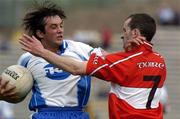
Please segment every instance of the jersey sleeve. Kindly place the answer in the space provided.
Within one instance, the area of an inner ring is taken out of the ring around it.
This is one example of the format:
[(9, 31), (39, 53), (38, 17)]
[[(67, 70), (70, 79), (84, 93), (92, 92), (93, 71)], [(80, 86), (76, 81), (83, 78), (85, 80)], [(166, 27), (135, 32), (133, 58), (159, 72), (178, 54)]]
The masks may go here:
[(126, 71), (125, 65), (119, 66), (118, 65), (118, 70), (116, 67), (112, 67), (114, 62), (113, 59), (114, 59), (114, 55), (100, 56), (95, 53), (93, 53), (90, 58), (87, 65), (86, 72), (89, 76), (90, 75), (94, 76), (103, 80), (110, 81), (116, 83), (121, 83), (126, 75), (126, 73), (120, 73), (122, 72), (126, 72), (125, 69)]

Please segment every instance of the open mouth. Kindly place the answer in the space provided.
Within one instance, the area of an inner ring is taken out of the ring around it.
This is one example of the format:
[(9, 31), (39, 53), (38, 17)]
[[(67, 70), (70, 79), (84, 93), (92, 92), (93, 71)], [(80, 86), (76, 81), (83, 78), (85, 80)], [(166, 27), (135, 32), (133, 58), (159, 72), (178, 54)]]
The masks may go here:
[(64, 36), (61, 35), (57, 36), (57, 38), (64, 38), (62, 37)]
[(124, 36), (122, 36), (119, 38), (124, 39)]

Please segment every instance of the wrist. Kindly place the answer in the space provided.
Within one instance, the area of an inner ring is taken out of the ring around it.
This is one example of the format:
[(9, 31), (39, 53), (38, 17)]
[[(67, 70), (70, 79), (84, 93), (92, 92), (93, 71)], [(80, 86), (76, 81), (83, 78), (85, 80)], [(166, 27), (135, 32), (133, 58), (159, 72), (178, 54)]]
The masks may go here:
[(39, 55), (40, 57), (45, 58), (48, 54), (49, 51), (47, 49), (43, 49), (43, 51), (42, 49)]

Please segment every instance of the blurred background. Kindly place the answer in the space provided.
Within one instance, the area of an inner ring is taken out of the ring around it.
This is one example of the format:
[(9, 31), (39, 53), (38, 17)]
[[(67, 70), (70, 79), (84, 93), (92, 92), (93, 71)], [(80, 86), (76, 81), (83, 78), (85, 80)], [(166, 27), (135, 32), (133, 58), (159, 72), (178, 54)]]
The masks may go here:
[[(100, 46), (110, 52), (122, 51), (122, 42), (120, 38), (122, 30), (122, 25), (126, 17), (133, 13), (142, 12), (148, 13), (156, 19), (158, 26), (157, 32), (155, 36), (153, 41), (155, 49), (159, 52), (165, 57), (167, 64), (167, 74), (166, 87), (168, 94), (168, 101), (167, 108), (164, 119), (180, 119), (180, 78), (180, 52), (180, 0), (51, 0), (61, 6), (65, 11), (67, 15), (67, 19), (65, 21), (65, 38), (83, 42), (87, 43), (95, 47)], [(31, 9), (35, 2), (35, 0), (0, 0), (0, 69), (0, 74), (7, 66), (11, 65), (16, 64), (19, 56), (23, 53), (18, 42), (18, 38), (22, 35), (23, 31), (22, 24), (22, 19), (27, 11), (31, 10)], [(92, 119), (108, 119), (108, 114), (107, 99), (109, 88), (109, 84), (105, 82), (98, 80), (94, 79), (92, 82), (92, 90), (90, 99), (89, 104), (87, 109), (90, 113)], [(31, 95), (28, 95), (26, 99), (22, 102), (15, 105), (11, 105), (14, 116), (15, 119), (27, 119), (31, 113), (28, 109), (28, 101)], [(38, 0), (39, 3), (46, 0)], [(1, 109), (3, 107), (0, 103)]]

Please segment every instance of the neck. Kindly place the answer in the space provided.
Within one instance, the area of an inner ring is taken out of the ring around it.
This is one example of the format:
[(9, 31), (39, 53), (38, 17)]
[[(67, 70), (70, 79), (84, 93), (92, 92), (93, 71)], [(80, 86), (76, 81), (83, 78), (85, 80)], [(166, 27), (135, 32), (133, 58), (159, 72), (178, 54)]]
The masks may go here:
[(138, 46), (139, 45), (133, 44), (130, 45), (125, 48), (126, 53), (127, 52), (130, 51)]
[(52, 46), (49, 44), (42, 42), (42, 44), (44, 47), (46, 49), (52, 52), (57, 53), (59, 49), (59, 46), (55, 45), (57, 46)]

